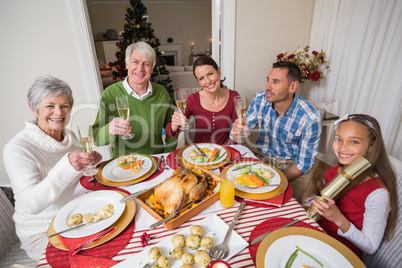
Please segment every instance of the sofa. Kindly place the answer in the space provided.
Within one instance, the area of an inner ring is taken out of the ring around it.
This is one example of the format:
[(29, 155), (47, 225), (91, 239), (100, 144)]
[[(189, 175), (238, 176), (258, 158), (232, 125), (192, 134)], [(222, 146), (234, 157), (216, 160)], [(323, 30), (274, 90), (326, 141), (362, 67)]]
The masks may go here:
[(162, 75), (159, 77), (164, 80), (167, 76), (169, 76), (172, 81), (172, 83), (173, 89), (184, 88), (193, 88), (200, 87), (200, 86), (193, 74), (193, 67), (191, 66), (166, 66), (166, 68), (169, 72), (169, 75)]
[(0, 215), (1, 213), (0, 222), (0, 267), (4, 268), (9, 267), (36, 267), (36, 262), (30, 259), (23, 249), (20, 248), (20, 243), (19, 239), (16, 234), (14, 221), (12, 217), (14, 213), (14, 208), (11, 201), (12, 197), (7, 197), (6, 193), (10, 196), (12, 196), (11, 188), (0, 189)]
[[(192, 72), (192, 66), (166, 66), (166, 68), (169, 72), (169, 75), (164, 75), (160, 75), (160, 77), (156, 77), (156, 79), (165, 79), (169, 76), (172, 82), (173, 89), (184, 88), (190, 88), (199, 87), (198, 83)], [(103, 88), (104, 89), (115, 82), (112, 75), (113, 69), (106, 65), (99, 59), (100, 72)]]

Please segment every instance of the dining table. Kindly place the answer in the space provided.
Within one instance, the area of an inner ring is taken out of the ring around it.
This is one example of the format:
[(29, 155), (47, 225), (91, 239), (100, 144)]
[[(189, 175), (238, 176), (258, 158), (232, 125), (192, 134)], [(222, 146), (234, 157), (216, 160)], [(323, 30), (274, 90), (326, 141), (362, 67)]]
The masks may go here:
[[(243, 248), (227, 261), (231, 267), (256, 267), (256, 252), (259, 244), (251, 246), (250, 241), (272, 225), (272, 230), (277, 228), (280, 224), (289, 222), (294, 219), (299, 219), (299, 221), (295, 226), (310, 228), (323, 232), (320, 226), (314, 221), (307, 217), (305, 209), (292, 196), (292, 190), (290, 184), (287, 190), (283, 194), (284, 203), (265, 203), (237, 197), (232, 207), (228, 208), (224, 208), (218, 200), (184, 223), (175, 229), (169, 230), (162, 225), (152, 230), (148, 227), (157, 221), (146, 210), (141, 207), (137, 200), (135, 202), (136, 207), (134, 221), (134, 230), (126, 245), (113, 256), (110, 259), (114, 264), (123, 262), (138, 253), (144, 250), (141, 237), (146, 233), (151, 239), (147, 241), (149, 246), (156, 245), (164, 239), (171, 236), (180, 231), (212, 215), (217, 216), (229, 226), (241, 202), (245, 201), (246, 205), (236, 223), (233, 230), (238, 234), (247, 242), (247, 246)], [(128, 193), (132, 193), (152, 188), (171, 176), (174, 170), (170, 164), (166, 169), (161, 169), (160, 173), (151, 180), (146, 180), (131, 185), (114, 187), (110, 187), (110, 190), (123, 190)], [(237, 155), (242, 155), (247, 159), (256, 159), (256, 157), (250, 149), (242, 145), (230, 145), (231, 150), (235, 151)], [(80, 183), (77, 187), (77, 194), (84, 194), (92, 192), (97, 189), (108, 189), (108, 186), (103, 187), (98, 181), (92, 190), (91, 185), (84, 187), (84, 183)], [(38, 263), (37, 267), (52, 267), (49, 254), (49, 245)], [(152, 155), (158, 159), (163, 156), (168, 159), (169, 153)], [(215, 174), (220, 175), (222, 169), (217, 168), (212, 170)], [(52, 258), (57, 258), (58, 251), (52, 251)], [(70, 267), (68, 262), (65, 267)]]

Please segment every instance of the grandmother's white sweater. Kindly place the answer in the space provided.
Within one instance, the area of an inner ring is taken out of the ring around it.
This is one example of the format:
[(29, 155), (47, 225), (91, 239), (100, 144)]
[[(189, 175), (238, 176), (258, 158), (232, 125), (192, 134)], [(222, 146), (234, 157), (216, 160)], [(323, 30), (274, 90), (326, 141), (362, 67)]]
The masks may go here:
[(20, 132), (5, 145), (3, 152), (3, 156), (5, 167), (11, 182), (14, 193), (15, 201), (15, 213), (13, 217), (16, 224), (16, 232), (22, 243), (21, 247), (25, 249), (29, 248), (30, 238), (42, 234), (45, 236), (50, 223), (60, 209), (71, 200), (72, 195), (81, 175), (81, 171), (77, 171), (70, 163), (68, 157), (69, 153), (78, 149), (73, 143), (76, 139), (73, 133), (67, 130), (64, 131), (64, 139), (61, 143), (46, 134), (35, 124), (35, 121), (27, 121), (25, 129)]

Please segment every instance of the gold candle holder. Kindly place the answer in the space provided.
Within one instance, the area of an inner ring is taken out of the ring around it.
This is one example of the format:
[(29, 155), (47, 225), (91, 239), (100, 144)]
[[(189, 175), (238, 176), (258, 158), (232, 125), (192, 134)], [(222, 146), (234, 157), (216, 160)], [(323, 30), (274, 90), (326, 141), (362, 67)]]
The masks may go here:
[[(361, 157), (358, 159), (348, 167), (344, 169), (342, 173), (335, 176), (321, 191), (321, 196), (316, 196), (314, 200), (321, 200), (327, 202), (324, 196), (329, 197), (333, 199), (354, 179), (364, 171), (372, 165), (365, 158)], [(316, 221), (319, 219), (320, 215), (315, 209), (314, 203), (309, 208), (307, 212), (307, 216)]]

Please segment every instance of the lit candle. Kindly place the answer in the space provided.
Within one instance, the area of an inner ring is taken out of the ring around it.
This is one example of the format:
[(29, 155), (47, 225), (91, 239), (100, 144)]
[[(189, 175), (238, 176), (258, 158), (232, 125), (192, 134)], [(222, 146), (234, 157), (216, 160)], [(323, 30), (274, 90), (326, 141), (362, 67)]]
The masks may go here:
[(212, 55), (212, 38), (210, 38), (210, 55)]
[(194, 55), (194, 44), (192, 41), (191, 46), (191, 55)]

